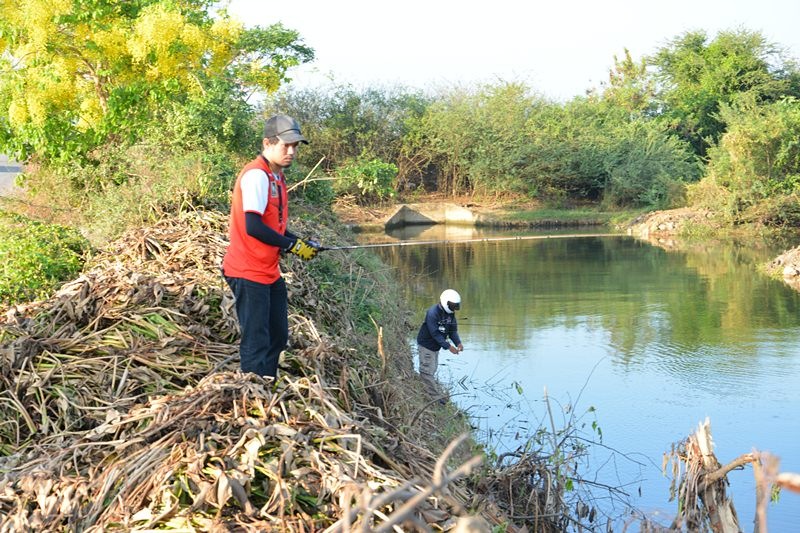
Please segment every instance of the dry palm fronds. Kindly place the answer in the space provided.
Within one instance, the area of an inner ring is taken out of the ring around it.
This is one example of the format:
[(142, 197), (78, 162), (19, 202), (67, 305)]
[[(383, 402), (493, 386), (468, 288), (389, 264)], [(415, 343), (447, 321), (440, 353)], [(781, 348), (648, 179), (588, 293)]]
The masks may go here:
[[(414, 382), (402, 383), (412, 372), (409, 358), (388, 356), (381, 345), (374, 353), (357, 353), (343, 337), (354, 334), (354, 321), (346, 307), (352, 294), (321, 297), (304, 264), (290, 262), (285, 272), (290, 294), (291, 347), (281, 365), (286, 376), (276, 383), (236, 372), (236, 323), (219, 269), (225, 242), (226, 217), (218, 213), (192, 212), (125, 235), (48, 300), (8, 309), (0, 323), (0, 531), (69, 529), (80, 530), (175, 528), (205, 530), (218, 523), (227, 528), (305, 530), (331, 526), (395, 524), (426, 529), (425, 523), (446, 523), (465, 498), (433, 453), (408, 437), (408, 432), (426, 432), (425, 422), (409, 428), (403, 423), (419, 404), (394, 397), (414, 393)], [(397, 507), (410, 497), (416, 504), (391, 518)], [(366, 278), (358, 265), (349, 265), (352, 279)], [(473, 467), (467, 460), (455, 477)], [(387, 383), (387, 361), (394, 383)], [(435, 496), (445, 492), (446, 506)]]
[(224, 241), (219, 237), (224, 218), (208, 213), (196, 213), (144, 231), (131, 232), (93, 262), (79, 278), (64, 285), (51, 299), (21, 307), (11, 307), (2, 322), (4, 347), (0, 361), (0, 414), (5, 422), (0, 428), (0, 443), (5, 448), (24, 448), (31, 438), (42, 440), (63, 438), (62, 434), (90, 429), (104, 420), (106, 409), (124, 410), (151, 395), (173, 392), (202, 379), (210, 370), (237, 351), (230, 342), (235, 336), (235, 321), (223, 304), (226, 299), (221, 278), (211, 267), (222, 255)]
[(737, 532), (741, 529), (732, 499), (727, 496), (728, 474), (749, 464), (753, 467), (756, 489), (756, 531), (767, 533), (767, 523), (766, 519), (767, 505), (771, 497), (776, 497), (782, 487), (800, 493), (800, 476), (794, 473), (779, 473), (779, 458), (768, 453), (755, 450), (741, 455), (723, 466), (715, 456), (709, 418), (699, 424), (696, 431), (677, 445), (673, 445), (671, 452), (664, 456), (663, 469), (670, 468), (672, 477), (671, 497), (679, 502), (678, 513), (668, 531), (698, 531)]
[[(351, 525), (381, 522), (398, 524), (435, 509), (434, 489), (441, 492), (451, 480), (439, 463), (429, 487), (424, 480), (409, 484), (401, 473), (376, 465), (374, 458), (385, 453), (375, 445), (367, 426), (336, 407), (318, 380), (285, 378), (275, 385), (249, 374), (223, 373), (205, 377), (197, 386), (179, 394), (158, 397), (124, 415), (111, 411), (108, 420), (65, 446), (56, 443), (31, 447), (28, 463), (7, 466), (0, 498), (0, 530), (49, 530), (60, 529), (96, 531), (183, 525), (206, 529), (214, 523), (234, 523), (251, 530), (322, 528), (348, 521)], [(455, 472), (453, 476), (468, 474), (474, 461)], [(442, 518), (449, 518), (448, 506), (439, 505)], [(412, 507), (397, 509), (404, 502)], [(390, 519), (396, 509), (400, 517)]]

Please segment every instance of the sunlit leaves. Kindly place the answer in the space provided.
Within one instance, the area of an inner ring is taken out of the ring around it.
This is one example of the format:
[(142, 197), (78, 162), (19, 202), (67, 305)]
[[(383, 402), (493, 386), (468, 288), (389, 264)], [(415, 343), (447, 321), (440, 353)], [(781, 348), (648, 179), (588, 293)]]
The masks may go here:
[(716, 141), (723, 132), (724, 127), (717, 114), (721, 105), (735, 103), (743, 94), (760, 102), (774, 101), (783, 96), (800, 94), (797, 68), (777, 46), (769, 42), (758, 32), (739, 30), (722, 32), (710, 41), (703, 31), (687, 32), (660, 49), (647, 62), (656, 68), (656, 78), (660, 86), (660, 99), (663, 106), (663, 120), (693, 144), (697, 153), (703, 155), (708, 147)]
[[(297, 33), (276, 25), (266, 28), (245, 29), (243, 23), (230, 18), (225, 11), (209, 12), (214, 2), (189, 0), (178, 1), (150, 0), (111, 2), (104, 0), (30, 0), (19, 2), (0, 0), (0, 53), (3, 57), (3, 75), (0, 79), (0, 109), (10, 117), (0, 138), (0, 150), (25, 159), (35, 153), (43, 162), (64, 154), (64, 146), (53, 144), (68, 137), (80, 156), (111, 135), (134, 138), (169, 105), (185, 105), (190, 99), (203, 99), (214, 80), (225, 80), (233, 98), (242, 97), (238, 90), (273, 92), (283, 81), (289, 68), (313, 58), (313, 51), (302, 44)], [(120, 104), (139, 106), (126, 112)], [(50, 131), (66, 127), (53, 138)]]
[[(796, 196), (800, 191), (800, 102), (792, 97), (773, 103), (756, 106), (753, 102), (732, 106), (722, 106), (720, 116), (728, 128), (718, 144), (709, 151), (708, 177), (698, 187), (691, 190), (693, 197), (698, 204), (717, 209), (736, 220), (756, 217), (766, 223), (784, 223), (797, 220)], [(713, 186), (720, 188), (721, 193), (708, 198), (703, 195), (704, 190)]]

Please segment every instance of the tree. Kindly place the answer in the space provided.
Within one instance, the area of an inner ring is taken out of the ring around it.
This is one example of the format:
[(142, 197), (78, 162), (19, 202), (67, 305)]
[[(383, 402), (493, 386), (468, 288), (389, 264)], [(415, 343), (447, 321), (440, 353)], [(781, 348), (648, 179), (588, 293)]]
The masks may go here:
[(239, 101), (254, 91), (275, 91), (285, 79), (288, 69), (313, 58), (313, 50), (302, 44), (297, 33), (278, 24), (265, 28), (245, 29), (242, 23), (231, 19), (224, 10), (213, 12), (214, 2), (207, 0), (135, 0), (121, 3), (107, 0), (0, 0), (0, 110), (0, 146), (0, 150), (25, 161), (34, 157), (42, 163), (66, 162), (84, 156), (103, 143), (124, 140), (135, 141), (164, 111), (185, 106), (195, 112), (210, 107), (206, 102)]
[(747, 222), (755, 220), (769, 224), (790, 224), (797, 227), (800, 218), (797, 199), (800, 192), (800, 101), (794, 98), (786, 98), (770, 104), (756, 105), (752, 102), (743, 102), (735, 106), (722, 106), (719, 117), (726, 122), (727, 129), (717, 145), (710, 149), (707, 175), (699, 185), (690, 189), (691, 198), (695, 204), (717, 210), (735, 222)]
[(704, 156), (709, 146), (715, 143), (724, 131), (724, 125), (717, 115), (721, 105), (733, 103), (745, 95), (759, 103), (776, 101), (784, 96), (800, 95), (800, 75), (794, 62), (788, 59), (779, 47), (767, 41), (760, 33), (742, 30), (720, 32), (710, 43), (704, 31), (688, 32), (677, 38), (648, 58), (648, 64), (655, 67), (663, 118), (673, 130), (690, 142), (698, 155)]
[(615, 110), (626, 114), (626, 118), (633, 118), (638, 115), (651, 115), (655, 113), (655, 81), (647, 71), (646, 60), (634, 61), (628, 49), (624, 49), (624, 59), (619, 59), (615, 54), (614, 58), (614, 68), (609, 71), (609, 78), (607, 82), (601, 84), (602, 92), (601, 97), (610, 110)]
[(303, 124), (304, 132), (314, 142), (301, 152), (301, 160), (312, 166), (324, 156), (323, 168), (329, 172), (339, 166), (349, 164), (358, 159), (377, 158), (388, 162), (399, 159), (402, 139), (409, 129), (408, 122), (423, 115), (428, 100), (421, 91), (400, 86), (358, 89), (348, 84), (333, 84), (326, 88), (293, 90), (290, 86), (274, 94), (267, 102), (266, 112), (281, 111), (294, 116)]

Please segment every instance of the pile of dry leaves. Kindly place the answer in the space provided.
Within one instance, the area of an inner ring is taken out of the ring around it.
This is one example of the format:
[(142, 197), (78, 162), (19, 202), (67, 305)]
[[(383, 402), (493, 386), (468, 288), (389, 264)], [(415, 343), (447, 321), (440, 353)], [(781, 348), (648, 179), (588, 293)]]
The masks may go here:
[[(91, 261), (78, 279), (66, 284), (48, 300), (10, 307), (0, 321), (0, 531), (59, 530), (82, 531), (174, 529), (185, 530), (279, 530), (298, 531), (369, 529), (449, 529), (474, 499), (458, 482), (478, 465), (461, 436), (433, 455), (436, 439), (419, 439), (436, 431), (408, 353), (383, 344), (382, 328), (376, 324), (371, 348), (353, 348), (358, 329), (352, 304), (354, 286), (341, 286), (320, 297), (319, 273), (309, 273), (310, 266), (287, 259), (284, 269), (290, 293), (291, 340), (277, 382), (238, 372), (236, 323), (230, 296), (218, 270), (225, 244), (226, 217), (219, 213), (195, 211), (128, 233)], [(365, 280), (370, 274), (355, 262), (346, 266), (352, 279)]]

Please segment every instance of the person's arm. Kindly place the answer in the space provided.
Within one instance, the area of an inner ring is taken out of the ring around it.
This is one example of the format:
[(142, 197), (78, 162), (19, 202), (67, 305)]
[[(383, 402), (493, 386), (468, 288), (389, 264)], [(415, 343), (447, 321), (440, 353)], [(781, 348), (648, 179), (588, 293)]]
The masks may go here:
[(260, 214), (255, 212), (246, 212), (245, 219), (246, 231), (248, 235), (268, 245), (277, 247), (285, 250), (291, 247), (296, 240), (296, 237), (282, 235), (265, 224), (262, 219)]
[(290, 233), (282, 235), (265, 224), (258, 213), (253, 212), (249, 212), (245, 214), (247, 234), (268, 245), (275, 246), (283, 250), (298, 256), (302, 259), (307, 261), (314, 258), (318, 250), (316, 243), (310, 242), (308, 243)]
[(243, 209), (245, 213), (245, 230), (247, 234), (265, 244), (276, 247), (298, 256), (304, 260), (310, 260), (315, 256), (319, 247), (311, 245), (291, 234), (283, 235), (263, 222), (262, 215), (268, 207), (270, 186), (268, 175), (261, 169), (249, 169), (241, 178), (240, 184)]
[(463, 345), (457, 330), (457, 323), (455, 317), (453, 317), (452, 329), (450, 332), (449, 336), (451, 340), (456, 347), (459, 352), (463, 350)]

